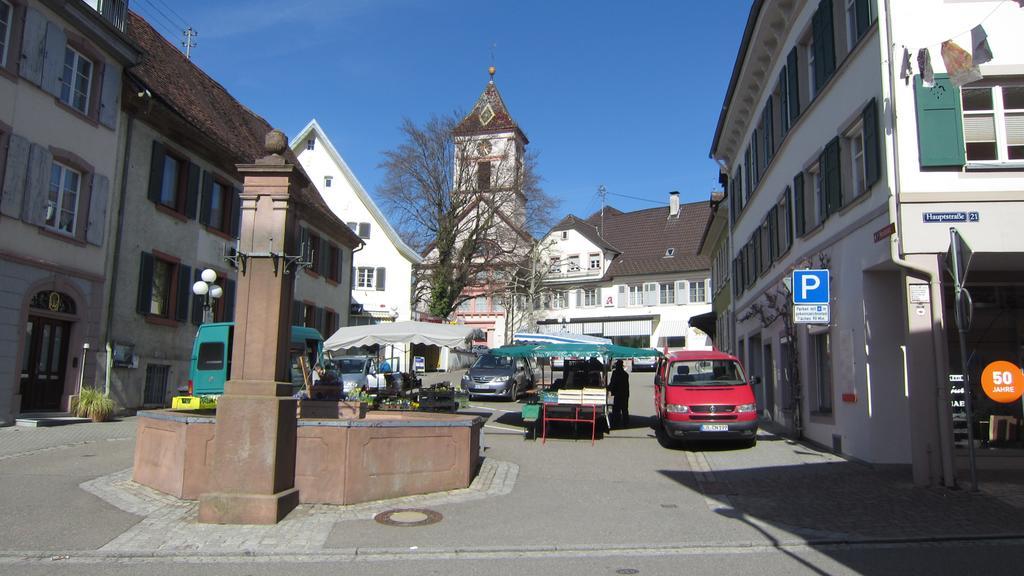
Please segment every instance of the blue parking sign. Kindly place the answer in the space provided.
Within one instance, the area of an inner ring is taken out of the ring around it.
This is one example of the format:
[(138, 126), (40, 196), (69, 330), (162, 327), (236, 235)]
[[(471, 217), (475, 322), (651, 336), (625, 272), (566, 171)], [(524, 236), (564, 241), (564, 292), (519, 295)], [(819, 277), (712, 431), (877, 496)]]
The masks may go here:
[(806, 270), (793, 270), (792, 275), (792, 295), (794, 304), (828, 304), (830, 300), (829, 279), (829, 269), (820, 269), (814, 270), (808, 269)]

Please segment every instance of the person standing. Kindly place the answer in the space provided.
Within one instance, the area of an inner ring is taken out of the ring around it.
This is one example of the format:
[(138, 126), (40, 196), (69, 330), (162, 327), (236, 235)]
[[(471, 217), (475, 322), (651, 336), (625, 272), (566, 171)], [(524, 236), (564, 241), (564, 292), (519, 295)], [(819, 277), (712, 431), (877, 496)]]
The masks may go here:
[(617, 360), (614, 365), (614, 369), (610, 379), (609, 390), (613, 396), (613, 400), (612, 419), (615, 423), (615, 427), (620, 428), (628, 427), (629, 421), (628, 407), (629, 399), (629, 376), (624, 369), (622, 360)]

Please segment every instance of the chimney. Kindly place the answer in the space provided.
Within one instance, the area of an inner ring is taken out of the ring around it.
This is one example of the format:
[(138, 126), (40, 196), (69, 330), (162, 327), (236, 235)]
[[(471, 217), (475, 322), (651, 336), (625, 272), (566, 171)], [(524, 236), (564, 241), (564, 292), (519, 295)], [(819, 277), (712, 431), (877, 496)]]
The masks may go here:
[(669, 203), (669, 217), (678, 217), (679, 213), (679, 191), (674, 191), (670, 192)]

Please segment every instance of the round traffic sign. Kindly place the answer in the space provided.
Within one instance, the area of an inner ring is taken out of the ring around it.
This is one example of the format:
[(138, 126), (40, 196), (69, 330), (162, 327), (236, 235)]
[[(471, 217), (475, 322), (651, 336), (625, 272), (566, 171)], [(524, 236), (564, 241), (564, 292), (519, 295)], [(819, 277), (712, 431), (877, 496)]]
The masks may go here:
[(1021, 369), (1011, 362), (999, 360), (988, 364), (982, 372), (981, 381), (982, 387), (986, 395), (995, 402), (1004, 403), (1013, 403), (1020, 399), (1024, 391), (1024, 374), (1022, 374)]

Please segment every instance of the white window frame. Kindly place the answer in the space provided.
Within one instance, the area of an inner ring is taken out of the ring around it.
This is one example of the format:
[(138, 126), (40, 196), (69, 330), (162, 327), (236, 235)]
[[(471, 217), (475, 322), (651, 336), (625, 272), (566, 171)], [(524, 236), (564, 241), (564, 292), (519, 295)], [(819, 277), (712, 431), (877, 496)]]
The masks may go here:
[[(63, 68), (60, 100), (69, 106), (87, 115), (90, 108), (92, 82), (96, 69), (95, 64), (92, 60), (70, 46), (66, 46)], [(89, 63), (89, 72), (85, 84), (84, 101), (82, 107), (77, 106), (75, 102), (78, 91), (76, 87), (81, 71), (83, 61)], [(72, 56), (72, 62), (69, 79), (67, 59), (69, 52)], [(67, 90), (67, 96), (64, 95)]]
[(962, 87), (961, 97), (963, 100), (968, 90), (978, 90), (985, 89), (989, 90), (992, 102), (992, 110), (967, 110), (962, 101), (965, 146), (973, 142), (991, 142), (991, 140), (980, 140), (968, 141), (969, 133), (968, 123), (970, 118), (991, 117), (993, 125), (996, 159), (972, 159), (967, 157), (967, 165), (983, 166), (995, 163), (1002, 165), (1024, 165), (1024, 159), (1009, 159), (1010, 134), (1007, 128), (1007, 117), (1021, 118), (1020, 122), (1024, 124), (1024, 109), (1017, 108), (1006, 110), (1003, 95), (1003, 87), (1012, 87), (1019, 88), (1024, 87), (1024, 81), (1005, 79), (997, 79), (997, 83), (992, 85), (973, 87), (969, 85)]
[(844, 147), (847, 152), (847, 157), (850, 167), (850, 199), (856, 198), (867, 192), (866, 179), (865, 148), (865, 141), (862, 122), (858, 122), (844, 134)]
[(597, 288), (583, 288), (583, 301), (582, 305), (585, 307), (595, 307), (600, 304), (600, 300)]
[(578, 255), (567, 256), (567, 272), (577, 272), (581, 270), (580, 263), (580, 256)]
[[(47, 207), (45, 226), (59, 233), (74, 236), (77, 230), (78, 210), (79, 199), (81, 198), (83, 173), (54, 160), (51, 167), (50, 184), (48, 188)], [(61, 228), (61, 215), (65, 212), (70, 212), (70, 229)], [(74, 190), (69, 190), (67, 182), (69, 174), (74, 174), (76, 178), (76, 185)], [(73, 202), (67, 199), (67, 192), (73, 192)], [(54, 190), (54, 175), (57, 177), (56, 190)], [(72, 204), (69, 208), (66, 203)], [(53, 172), (57, 170), (57, 175)]]
[(324, 176), (324, 183), (326, 188), (332, 188), (333, 176)]
[(706, 280), (701, 280), (693, 280), (689, 281), (688, 292), (689, 290), (689, 303), (703, 303), (707, 302), (707, 295), (708, 293)]
[[(820, 164), (816, 162), (806, 170), (809, 182), (805, 182), (805, 189), (809, 188), (811, 194), (810, 198), (811, 202), (807, 202), (808, 199), (805, 196), (805, 234), (823, 222), (824, 218), (822, 212), (824, 208), (823, 201), (821, 197), (822, 188)], [(806, 221), (806, 210), (809, 203), (812, 207), (812, 220)]]
[(846, 0), (846, 7), (845, 11), (846, 25), (847, 47), (848, 52), (852, 51), (857, 42), (857, 29), (856, 6), (856, 0)]
[(628, 306), (644, 306), (644, 288), (643, 284), (630, 284), (627, 289), (628, 295)]
[(356, 285), (357, 289), (369, 290), (375, 290), (376, 288), (375, 268), (371, 267), (357, 267), (357, 281)]
[(551, 303), (552, 309), (564, 309), (568, 308), (568, 297), (567, 292), (563, 291), (556, 291), (552, 293), (552, 298)]
[(661, 282), (659, 285), (659, 304), (664, 305), (675, 304), (675, 286), (674, 282)]
[(14, 6), (5, 0), (0, 0), (0, 5), (6, 6), (7, 10), (7, 19), (2, 21), (3, 31), (0, 35), (0, 39), (3, 42), (2, 49), (0, 49), (0, 67), (6, 67), (9, 50), (10, 46), (12, 23), (14, 16)]
[(813, 36), (810, 36), (807, 41), (804, 47), (805, 49), (807, 74), (808, 98), (808, 105), (817, 95), (815, 84), (816, 82), (816, 77), (814, 67), (815, 58), (814, 53), (814, 45)]
[(306, 144), (306, 150), (310, 150), (311, 151), (315, 149), (315, 138), (308, 138)]
[(601, 270), (601, 257), (600, 253), (589, 253), (588, 270)]
[(553, 274), (561, 274), (561, 257), (551, 257), (549, 261), (549, 272)]

